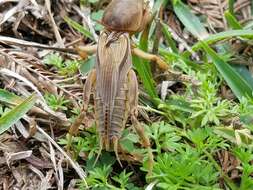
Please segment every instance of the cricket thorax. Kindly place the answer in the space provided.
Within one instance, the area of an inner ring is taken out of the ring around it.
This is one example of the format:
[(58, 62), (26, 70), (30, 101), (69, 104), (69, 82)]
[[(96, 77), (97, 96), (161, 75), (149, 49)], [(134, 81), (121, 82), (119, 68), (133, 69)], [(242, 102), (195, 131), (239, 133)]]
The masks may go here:
[(103, 32), (100, 37), (99, 41), (97, 59), (96, 68), (97, 72), (96, 87), (96, 92), (95, 96), (96, 100), (96, 105), (95, 105), (97, 125), (100, 136), (100, 143), (106, 150), (110, 150), (115, 147), (125, 125), (129, 111), (127, 104), (127, 76), (132, 64), (131, 61), (131, 56), (130, 44), (128, 34), (124, 33), (117, 33)]
[(109, 5), (106, 10), (104, 14), (102, 19), (102, 23), (109, 29), (113, 31), (123, 31), (130, 32), (137, 31), (139, 28), (141, 24), (143, 17), (143, 1), (141, 0), (130, 0), (126, 1), (118, 0), (113, 0)]

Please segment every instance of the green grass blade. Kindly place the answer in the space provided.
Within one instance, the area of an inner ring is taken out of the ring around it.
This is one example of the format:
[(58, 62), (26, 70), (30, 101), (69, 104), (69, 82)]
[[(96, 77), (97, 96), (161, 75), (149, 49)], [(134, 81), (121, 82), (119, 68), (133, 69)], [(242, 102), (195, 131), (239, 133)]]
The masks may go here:
[(158, 12), (159, 11), (161, 6), (164, 5), (166, 5), (168, 2), (168, 0), (159, 0), (155, 1), (155, 3), (153, 7), (152, 12)]
[(252, 75), (247, 67), (243, 65), (232, 65), (232, 66), (239, 74), (246, 82), (247, 80), (247, 82), (251, 87), (253, 90), (253, 79)]
[[(253, 79), (251, 74), (245, 65), (232, 65), (236, 72), (240, 74), (245, 81), (253, 88)], [(225, 12), (225, 17), (227, 21), (227, 22), (232, 29), (244, 29), (235, 17), (231, 12), (231, 10)], [(232, 2), (230, 2), (231, 4), (234, 3), (233, 0), (229, 0)]]
[[(243, 37), (249, 39), (253, 39), (253, 31), (251, 30), (232, 30), (228, 31), (222, 32), (215, 34), (211, 35), (202, 41), (208, 44), (212, 44), (216, 42), (221, 40), (228, 39), (235, 37)], [(196, 51), (200, 49), (201, 47), (201, 42), (197, 42), (194, 46), (193, 44), (192, 50)]]
[(136, 56), (133, 56), (133, 59), (134, 65), (137, 71), (139, 76), (140, 76), (141, 80), (143, 83), (145, 89), (149, 95), (149, 96), (153, 98), (158, 97), (157, 93), (156, 92), (154, 82), (152, 77), (149, 72), (148, 68), (145, 62), (140, 58)]
[(189, 59), (184, 57), (179, 54), (172, 52), (167, 51), (166, 49), (160, 48), (159, 49), (159, 54), (163, 56), (164, 59), (168, 62), (172, 59), (179, 61), (182, 61), (186, 63), (187, 65), (196, 70), (200, 70), (202, 69), (200, 65), (193, 61)]
[(211, 58), (217, 69), (221, 74), (227, 83), (228, 85), (239, 100), (244, 96), (248, 97), (246, 96), (252, 97), (253, 88), (251, 88), (251, 87), (240, 75), (228, 64), (213, 50), (209, 47), (206, 43), (202, 42), (202, 47)]
[(233, 15), (228, 11), (225, 12), (225, 17), (227, 21), (227, 22), (232, 29), (239, 29), (237, 30), (242, 29), (244, 28), (241, 26), (241, 25)]
[(23, 100), (22, 98), (18, 96), (3, 89), (0, 89), (0, 102), (4, 102), (12, 105), (16, 105), (22, 102)]
[(92, 40), (94, 40), (93, 36), (87, 28), (86, 30), (86, 28), (75, 21), (73, 20), (68, 17), (64, 17), (64, 19), (69, 25), (82, 34)]
[(177, 48), (176, 44), (173, 39), (171, 33), (169, 32), (169, 28), (165, 23), (161, 23), (162, 25), (162, 31), (164, 35), (166, 41), (170, 47), (173, 52), (174, 53), (178, 54), (179, 52)]
[[(133, 62), (136, 69), (145, 89), (151, 98), (157, 98), (158, 96), (156, 92), (155, 85), (155, 83), (152, 77), (151, 71), (151, 67), (149, 62), (134, 55), (133, 56)], [(147, 51), (148, 49), (148, 44), (149, 28), (146, 28), (143, 32), (141, 36), (139, 47), (141, 49), (144, 51)]]
[(199, 18), (190, 11), (189, 7), (182, 3), (181, 0), (173, 0), (173, 4), (174, 10), (176, 14), (179, 19), (184, 25), (188, 30), (188, 31), (192, 33), (192, 34), (200, 39), (204, 39), (209, 35), (203, 24), (200, 22)]
[(234, 6), (235, 0), (229, 0), (229, 11), (234, 17)]
[(2, 116), (0, 119), (0, 134), (1, 134), (7, 130), (20, 119), (24, 116), (26, 112), (27, 112), (32, 108), (35, 103), (36, 99), (36, 95), (34, 94), (32, 95), (26, 99), (21, 103), (15, 107), (10, 111)]

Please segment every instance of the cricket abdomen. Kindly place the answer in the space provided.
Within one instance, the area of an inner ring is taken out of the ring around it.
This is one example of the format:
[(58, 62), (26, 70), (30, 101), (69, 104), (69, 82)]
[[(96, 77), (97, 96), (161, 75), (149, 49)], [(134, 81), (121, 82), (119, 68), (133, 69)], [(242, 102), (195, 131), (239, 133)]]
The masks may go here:
[(97, 128), (102, 142), (101, 143), (106, 150), (107, 151), (109, 151), (113, 149), (113, 139), (120, 139), (122, 132), (123, 128), (124, 129), (128, 114), (128, 110), (127, 102), (126, 98), (127, 90), (123, 88), (121, 88), (117, 94), (116, 98), (114, 100), (114, 106), (109, 109), (105, 109), (105, 106), (102, 101), (101, 98), (96, 98), (96, 101), (95, 108), (97, 119), (96, 117), (97, 124)]

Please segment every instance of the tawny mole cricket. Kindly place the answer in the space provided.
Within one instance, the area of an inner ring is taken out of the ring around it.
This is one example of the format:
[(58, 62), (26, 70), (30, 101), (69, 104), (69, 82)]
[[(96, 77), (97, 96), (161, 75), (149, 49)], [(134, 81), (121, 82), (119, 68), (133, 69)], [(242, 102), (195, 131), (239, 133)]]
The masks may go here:
[[(92, 91), (94, 95), (96, 124), (100, 139), (100, 147), (99, 156), (102, 150), (110, 151), (114, 151), (118, 161), (121, 166), (118, 151), (123, 149), (118, 144), (128, 118), (130, 118), (132, 123), (141, 139), (144, 147), (148, 149), (148, 154), (150, 169), (152, 171), (153, 156), (151, 151), (149, 138), (145, 134), (143, 127), (139, 123), (137, 119), (138, 111), (137, 112), (138, 100), (138, 83), (136, 75), (132, 67), (132, 52), (143, 58), (151, 60), (156, 62), (161, 69), (168, 70), (167, 64), (159, 57), (142, 51), (136, 48), (131, 48), (130, 36), (135, 33), (143, 30), (151, 18), (148, 6), (143, 0), (112, 0), (105, 11), (101, 22), (105, 28), (101, 33), (96, 48), (96, 61), (95, 68), (89, 74), (84, 87), (83, 102), (83, 108), (81, 114), (72, 125), (69, 131), (70, 135), (74, 135), (78, 130), (86, 114)], [(83, 49), (90, 53), (92, 48), (88, 47)]]
[(77, 120), (71, 127), (69, 133), (74, 134), (85, 116), (89, 102), (91, 93), (93, 88), (94, 93), (95, 111), (95, 117), (100, 139), (100, 153), (103, 148), (107, 151), (114, 150), (118, 161), (121, 165), (118, 154), (119, 140), (128, 118), (130, 117), (132, 122), (143, 141), (145, 147), (150, 147), (149, 139), (145, 136), (144, 131), (137, 119), (138, 91), (138, 84), (136, 75), (132, 68), (131, 47), (129, 35), (141, 31), (148, 22), (150, 15), (147, 5), (145, 4), (143, 0), (112, 0), (106, 9), (101, 22), (104, 26), (105, 30), (101, 32), (98, 43), (95, 68), (89, 74), (84, 87), (84, 99), (82, 112)]

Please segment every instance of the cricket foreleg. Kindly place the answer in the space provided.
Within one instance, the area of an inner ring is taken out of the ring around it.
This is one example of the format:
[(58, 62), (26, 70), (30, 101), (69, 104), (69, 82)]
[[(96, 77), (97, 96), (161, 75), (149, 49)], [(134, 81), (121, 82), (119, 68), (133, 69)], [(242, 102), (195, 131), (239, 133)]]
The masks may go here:
[(97, 49), (97, 44), (93, 45), (81, 46), (78, 46), (75, 48), (78, 54), (84, 59), (85, 59), (89, 56), (88, 55), (96, 53)]
[(71, 126), (69, 130), (68, 148), (69, 149), (72, 140), (72, 136), (77, 134), (79, 126), (81, 125), (83, 120), (84, 120), (87, 111), (90, 98), (91, 90), (94, 84), (95, 84), (96, 78), (96, 71), (94, 70), (92, 70), (89, 74), (87, 78), (84, 86), (83, 103), (83, 104), (80, 115), (77, 118)]
[(128, 93), (128, 97), (130, 108), (131, 119), (132, 123), (135, 128), (137, 133), (140, 137), (142, 141), (142, 145), (146, 148), (148, 149), (148, 167), (149, 165), (148, 171), (149, 173), (149, 175), (153, 168), (153, 156), (149, 139), (145, 133), (143, 126), (141, 126), (141, 125), (137, 119), (138, 113), (137, 107), (138, 105), (138, 84), (136, 75), (133, 70), (130, 70), (128, 76), (128, 87), (129, 91)]
[(167, 71), (169, 69), (169, 65), (160, 57), (154, 54), (151, 54), (146, 52), (142, 50), (137, 48), (133, 48), (132, 50), (133, 54), (137, 55), (137, 56), (146, 60), (153, 61), (157, 64), (159, 68), (165, 71)]

